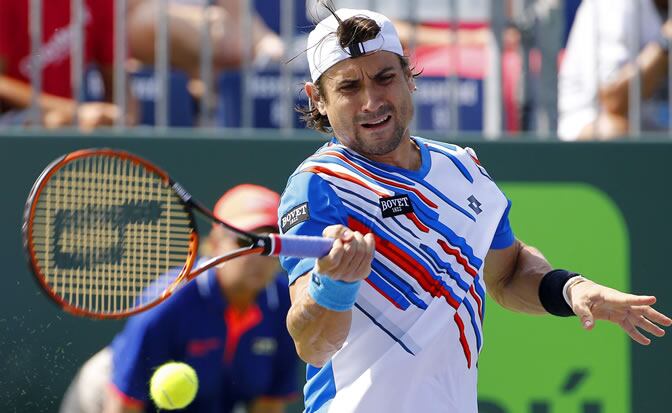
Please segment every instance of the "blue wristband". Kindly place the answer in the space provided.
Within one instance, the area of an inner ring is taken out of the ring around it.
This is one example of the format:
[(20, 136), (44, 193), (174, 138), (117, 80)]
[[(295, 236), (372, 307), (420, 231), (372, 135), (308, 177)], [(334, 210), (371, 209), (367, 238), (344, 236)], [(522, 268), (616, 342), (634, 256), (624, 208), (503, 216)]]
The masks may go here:
[(350, 310), (353, 306), (356, 300), (360, 286), (361, 281), (351, 282), (347, 282), (338, 280), (334, 280), (328, 276), (319, 273), (313, 270), (310, 276), (311, 278), (308, 288), (309, 295), (314, 299), (316, 303), (330, 310), (336, 311), (340, 312)]

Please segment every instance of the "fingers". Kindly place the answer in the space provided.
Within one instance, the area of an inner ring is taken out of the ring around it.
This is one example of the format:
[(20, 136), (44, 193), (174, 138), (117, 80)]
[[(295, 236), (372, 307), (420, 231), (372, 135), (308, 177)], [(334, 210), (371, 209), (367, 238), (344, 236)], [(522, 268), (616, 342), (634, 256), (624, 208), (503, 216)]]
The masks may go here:
[(610, 293), (606, 295), (605, 300), (612, 304), (626, 306), (648, 306), (652, 305), (656, 303), (656, 297), (652, 296), (636, 295), (624, 293), (614, 290), (610, 289)]
[(352, 231), (348, 228), (342, 225), (333, 225), (326, 227), (323, 231), (322, 236), (330, 238), (345, 238), (346, 240), (350, 240)]
[(647, 319), (643, 316), (639, 316), (636, 320), (636, 326), (648, 332), (657, 337), (661, 337), (665, 335), (665, 331), (661, 328)]
[(627, 317), (620, 325), (627, 334), (635, 341), (640, 344), (645, 345), (649, 345), (651, 342), (651, 340), (643, 335), (634, 325)]
[(357, 281), (365, 278), (371, 273), (371, 263), (375, 247), (375, 242), (372, 234), (368, 234), (364, 235), (356, 231), (353, 231), (341, 225), (336, 225), (325, 228), (322, 236), (336, 238), (332, 247), (328, 255), (318, 260), (316, 266), (317, 271), (338, 280), (347, 281)]
[(594, 326), (594, 317), (588, 302), (584, 300), (580, 300), (574, 304), (573, 309), (575, 313), (579, 318), (584, 329), (591, 330)]
[(671, 319), (663, 314), (650, 307), (646, 307), (641, 310), (642, 314), (649, 320), (660, 325), (668, 327), (672, 325), (672, 319)]

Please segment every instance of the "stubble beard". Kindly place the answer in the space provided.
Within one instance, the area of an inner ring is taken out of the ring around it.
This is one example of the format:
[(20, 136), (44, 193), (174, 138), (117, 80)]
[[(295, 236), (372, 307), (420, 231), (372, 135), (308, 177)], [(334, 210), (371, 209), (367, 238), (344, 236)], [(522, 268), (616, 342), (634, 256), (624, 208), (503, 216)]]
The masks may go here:
[[(401, 144), (408, 126), (408, 121), (406, 126), (402, 125), (398, 122), (397, 111), (393, 110), (389, 112), (391, 116), (390, 122), (395, 122), (394, 128), (390, 137), (387, 139), (377, 143), (367, 143), (360, 133), (356, 132), (350, 148), (358, 153), (367, 157), (385, 155), (395, 150)], [(404, 113), (409, 110), (411, 114), (408, 119), (411, 119), (413, 115), (413, 110), (412, 105), (409, 109), (405, 104), (399, 112)]]

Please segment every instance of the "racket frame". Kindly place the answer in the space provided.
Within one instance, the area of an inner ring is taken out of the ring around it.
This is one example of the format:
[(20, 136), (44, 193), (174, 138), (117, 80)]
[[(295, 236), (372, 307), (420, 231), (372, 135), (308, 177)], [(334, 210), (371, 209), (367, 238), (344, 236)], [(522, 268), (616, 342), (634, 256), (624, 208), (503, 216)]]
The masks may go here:
[(28, 265), (43, 291), (60, 307), (65, 311), (74, 315), (97, 319), (121, 319), (144, 311), (159, 304), (171, 295), (189, 274), (196, 261), (199, 245), (199, 235), (191, 204), (186, 204), (181, 196), (179, 197), (185, 207), (192, 230), (190, 234), (188, 256), (179, 274), (171, 284), (165, 290), (160, 297), (144, 305), (129, 310), (116, 313), (104, 313), (87, 310), (70, 304), (54, 291), (50, 286), (36, 256), (33, 237), (33, 220), (38, 202), (43, 191), (52, 176), (64, 166), (75, 160), (96, 155), (106, 155), (129, 160), (144, 167), (160, 176), (171, 187), (175, 184), (165, 172), (150, 162), (126, 151), (107, 148), (93, 148), (78, 150), (64, 155), (51, 162), (43, 171), (33, 185), (25, 204), (22, 230), (24, 249), (27, 253)]
[[(97, 319), (121, 319), (147, 310), (161, 303), (187, 282), (211, 268), (233, 258), (249, 255), (279, 255), (283, 246), (283, 238), (278, 234), (260, 235), (244, 231), (221, 220), (209, 209), (193, 198), (191, 194), (159, 167), (148, 161), (127, 151), (108, 148), (92, 148), (78, 150), (62, 156), (51, 162), (40, 175), (32, 187), (25, 205), (22, 229), (24, 248), (27, 254), (29, 267), (41, 287), (54, 302), (67, 312), (79, 316)], [(67, 164), (75, 160), (96, 155), (105, 155), (129, 160), (144, 167), (161, 177), (165, 184), (170, 187), (178, 197), (188, 215), (191, 228), (188, 256), (180, 272), (159, 297), (150, 302), (126, 311), (114, 312), (99, 312), (91, 311), (72, 305), (52, 290), (48, 283), (36, 256), (33, 237), (33, 219), (40, 196), (52, 176)], [(249, 241), (250, 245), (231, 251), (226, 254), (212, 258), (204, 262), (198, 268), (193, 269), (198, 255), (199, 239), (198, 230), (193, 210), (198, 211), (226, 229)], [(320, 254), (325, 255), (333, 241), (332, 239)]]

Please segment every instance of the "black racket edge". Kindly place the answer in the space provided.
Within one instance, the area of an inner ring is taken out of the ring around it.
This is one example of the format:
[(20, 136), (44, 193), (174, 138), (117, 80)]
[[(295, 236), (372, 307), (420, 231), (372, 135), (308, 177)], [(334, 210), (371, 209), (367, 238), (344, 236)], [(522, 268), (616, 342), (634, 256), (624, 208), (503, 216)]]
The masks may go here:
[[(240, 229), (220, 219), (208, 208), (197, 200), (180, 184), (169, 177), (169, 183), (177, 195), (181, 198), (182, 202), (192, 208), (197, 210), (209, 218), (214, 222), (222, 226), (226, 229), (233, 232), (242, 237), (251, 243), (250, 248), (254, 248), (258, 247), (262, 248), (260, 255), (271, 255), (273, 248), (273, 240), (268, 236), (255, 234)], [(249, 247), (245, 247), (241, 249), (244, 250)]]

